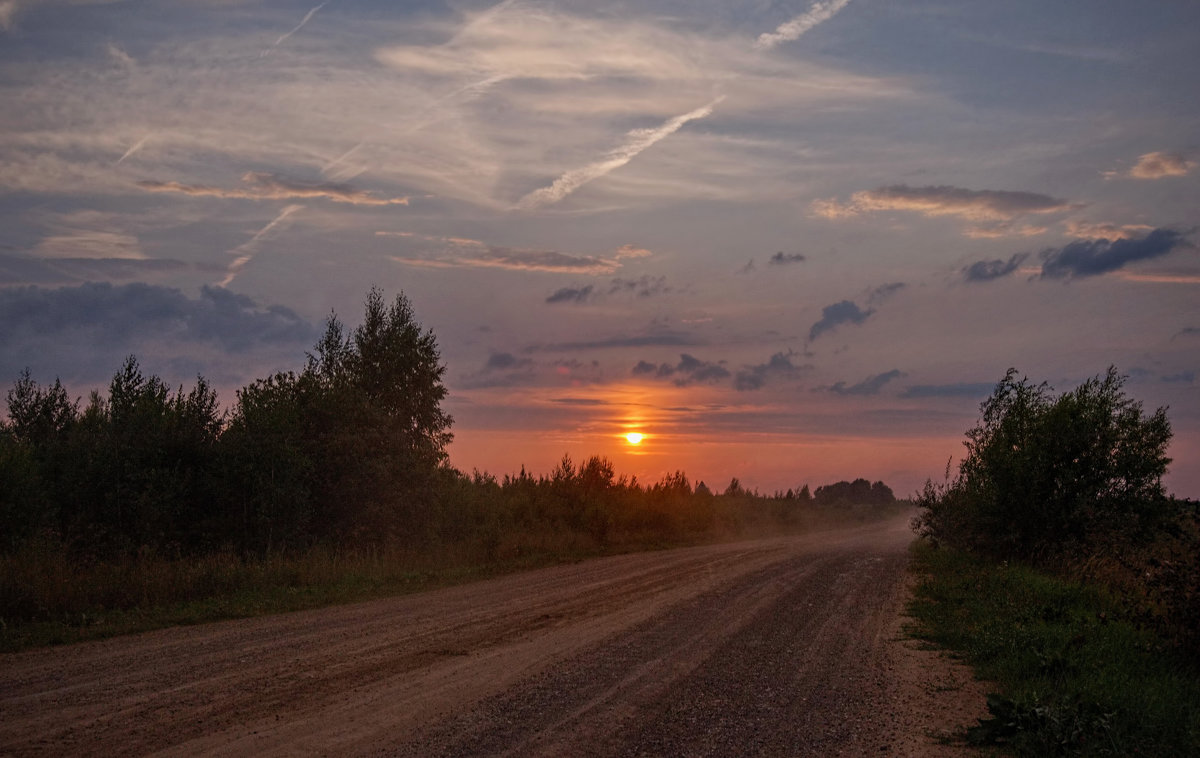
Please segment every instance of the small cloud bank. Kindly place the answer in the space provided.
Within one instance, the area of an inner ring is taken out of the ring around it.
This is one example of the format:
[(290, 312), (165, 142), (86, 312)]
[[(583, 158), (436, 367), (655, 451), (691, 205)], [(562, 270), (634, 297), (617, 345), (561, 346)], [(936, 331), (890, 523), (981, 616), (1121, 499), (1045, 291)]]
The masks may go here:
[(806, 366), (797, 366), (792, 363), (793, 352), (786, 353), (780, 352), (771, 356), (765, 363), (747, 367), (737, 373), (734, 379), (734, 388), (739, 391), (759, 390), (773, 380), (788, 380), (795, 379), (810, 367)]
[(339, 203), (367, 206), (409, 205), (409, 197), (387, 198), (377, 198), (367, 191), (356, 189), (344, 183), (308, 182), (283, 178), (275, 174), (260, 172), (247, 172), (241, 178), (246, 187), (230, 189), (203, 185), (189, 185), (178, 182), (138, 181), (137, 186), (146, 191), (160, 193), (179, 193), (191, 196), (262, 200), (293, 199), (326, 199)]
[(308, 344), (317, 334), (312, 324), (284, 306), (260, 306), (250, 298), (218, 287), (204, 286), (195, 300), (177, 289), (140, 283), (115, 286), (107, 283), (87, 283), (76, 287), (46, 288), (36, 286), (0, 289), (0, 345), (10, 346), (31, 338), (49, 342), (69, 333), (85, 332), (102, 347), (132, 347), (142, 338), (189, 343), (211, 343), (231, 352), (245, 352), (263, 344)]
[(1185, 234), (1173, 229), (1160, 228), (1138, 238), (1080, 240), (1059, 248), (1050, 248), (1040, 253), (1043, 263), (1041, 276), (1045, 278), (1066, 279), (1094, 276), (1118, 270), (1130, 263), (1162, 257), (1178, 249), (1195, 249)]
[(614, 278), (606, 288), (591, 285), (559, 288), (544, 300), (548, 304), (559, 304), (564, 303), (581, 304), (620, 294), (624, 294), (639, 298), (648, 298), (668, 293), (673, 290), (666, 284), (666, 276), (655, 277), (646, 275), (636, 279)]
[(1141, 155), (1137, 163), (1129, 172), (1129, 177), (1147, 180), (1154, 180), (1166, 177), (1185, 176), (1197, 166), (1196, 162), (1188, 160), (1182, 155), (1178, 153), (1162, 152), (1152, 152)]
[(298, 366), (318, 335), (318, 328), (284, 306), (264, 306), (247, 297), (220, 288), (204, 287), (195, 298), (177, 289), (141, 283), (124, 284), (88, 283), (77, 286), (54, 288), (32, 286), (0, 289), (0, 379), (14, 379), (25, 367), (41, 378), (58, 377), (85, 387), (107, 382), (124, 356), (135, 354), (171, 384), (202, 374), (223, 386), (238, 386), (284, 367)]
[(977, 283), (988, 282), (1003, 278), (1015, 272), (1025, 260), (1029, 257), (1029, 253), (1020, 253), (1014, 255), (1006, 261), (997, 259), (978, 261), (963, 268), (961, 272), (965, 281), (971, 283)]
[(832, 393), (845, 396), (870, 396), (877, 395), (886, 385), (894, 380), (905, 376), (904, 372), (894, 369), (889, 371), (869, 377), (858, 384), (847, 386), (845, 382), (840, 381), (823, 389)]
[(821, 319), (814, 323), (810, 329), (809, 340), (813, 340), (825, 333), (831, 331), (844, 324), (861, 324), (877, 311), (873, 309), (862, 310), (855, 302), (845, 300), (823, 308)]
[(802, 262), (806, 260), (806, 256), (798, 253), (794, 254), (786, 254), (781, 251), (771, 256), (768, 260), (768, 264), (778, 266), (785, 265), (789, 265)]
[(723, 361), (715, 363), (701, 360), (689, 354), (683, 353), (680, 357), (680, 361), (674, 365), (664, 363), (656, 365), (645, 361), (639, 361), (632, 369), (633, 376), (649, 376), (660, 379), (670, 378), (676, 386), (682, 387), (700, 383), (713, 384), (731, 377), (731, 372), (722, 365)]

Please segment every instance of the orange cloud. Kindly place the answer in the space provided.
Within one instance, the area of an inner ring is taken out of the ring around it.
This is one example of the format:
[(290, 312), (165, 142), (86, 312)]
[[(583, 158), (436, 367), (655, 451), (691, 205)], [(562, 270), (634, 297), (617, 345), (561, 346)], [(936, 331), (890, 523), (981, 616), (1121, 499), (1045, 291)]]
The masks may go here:
[(1140, 156), (1137, 164), (1130, 170), (1129, 175), (1134, 178), (1152, 180), (1172, 176), (1182, 176), (1187, 174), (1198, 165), (1178, 153), (1158, 152), (1151, 152)]
[(247, 188), (230, 189), (201, 185), (186, 185), (178, 182), (140, 181), (136, 185), (149, 192), (174, 192), (188, 195), (260, 200), (269, 199), (325, 198), (334, 202), (370, 206), (409, 205), (409, 197), (391, 198), (376, 198), (369, 191), (355, 189), (346, 184), (334, 183), (310, 183), (285, 179), (269, 173), (248, 172), (241, 177)]

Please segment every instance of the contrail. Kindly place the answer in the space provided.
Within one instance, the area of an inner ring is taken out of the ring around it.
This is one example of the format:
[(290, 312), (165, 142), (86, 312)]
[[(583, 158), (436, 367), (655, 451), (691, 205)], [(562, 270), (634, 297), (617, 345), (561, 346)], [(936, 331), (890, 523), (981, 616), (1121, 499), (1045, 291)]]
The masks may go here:
[(278, 216), (256, 233), (246, 242), (230, 251), (230, 253), (239, 253), (238, 257), (233, 260), (228, 267), (226, 276), (217, 286), (226, 287), (238, 276), (247, 263), (251, 261), (258, 251), (258, 244), (261, 239), (284, 221), (290, 215), (304, 207), (300, 205), (287, 205)]
[(309, 11), (297, 26), (279, 37), (271, 47), (261, 53), (259, 57), (264, 57), (270, 54), (273, 50), (304, 27), (318, 11), (328, 4), (327, 0)]
[(483, 23), (489, 21), (508, 7), (514, 4), (517, 0), (505, 0), (492, 7), (482, 12), (473, 18), (457, 32), (450, 40), (450, 45), (458, 42), (463, 36), (474, 28)]
[(151, 137), (151, 133), (148, 133), (141, 139), (132, 146), (118, 159), (114, 165), (119, 164), (142, 148)]
[(517, 207), (523, 209), (532, 209), (557, 202), (587, 183), (625, 165), (640, 153), (678, 130), (689, 121), (709, 116), (725, 96), (721, 96), (701, 108), (671, 119), (656, 129), (640, 129), (629, 132), (630, 141), (609, 153), (604, 159), (565, 173), (551, 185), (529, 193), (518, 202)]
[(781, 43), (795, 40), (814, 27), (827, 20), (836, 14), (850, 2), (850, 0), (827, 0), (823, 2), (815, 2), (808, 11), (780, 25), (774, 32), (760, 34), (755, 43), (755, 47), (763, 49), (770, 49)]

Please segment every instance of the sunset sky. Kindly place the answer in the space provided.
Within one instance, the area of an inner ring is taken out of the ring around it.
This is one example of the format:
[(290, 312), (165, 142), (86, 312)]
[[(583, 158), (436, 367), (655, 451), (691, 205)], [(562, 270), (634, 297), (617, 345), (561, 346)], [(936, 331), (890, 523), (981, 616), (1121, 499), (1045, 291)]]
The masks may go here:
[(1114, 364), (1149, 411), (1166, 404), (1175, 432), (1169, 490), (1200, 498), (1200, 4), (1192, 0), (1129, 1), (831, 0), (448, 1), (424, 0), (0, 0), (0, 378), (8, 387), (25, 366), (43, 383), (60, 377), (77, 397), (106, 384), (128, 353), (147, 371), (188, 387), (202, 373), (231, 405), (237, 388), (277, 370), (299, 369), (331, 310), (354, 326), (370, 286), (407, 295), (440, 344), (454, 425), (451, 463), (467, 471), (547, 473), (563, 454), (610, 456), (618, 471), (651, 481), (678, 469), (720, 491), (732, 477), (765, 491), (860, 477), (884, 480), (903, 496), (942, 474), (990, 390), (1010, 366), (1063, 392)]

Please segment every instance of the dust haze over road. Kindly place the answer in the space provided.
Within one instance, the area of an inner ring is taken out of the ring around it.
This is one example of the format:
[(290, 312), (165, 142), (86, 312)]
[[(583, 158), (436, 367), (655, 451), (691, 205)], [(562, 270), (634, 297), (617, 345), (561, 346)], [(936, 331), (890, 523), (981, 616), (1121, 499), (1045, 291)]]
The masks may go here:
[(31, 755), (285, 755), (473, 756), (662, 755), (926, 755), (939, 749), (925, 734), (913, 701), (911, 650), (896, 642), (906, 583), (907, 518), (782, 538), (604, 558), (410, 596), (279, 616), (164, 630), (135, 636), (0, 657), (0, 754)]

